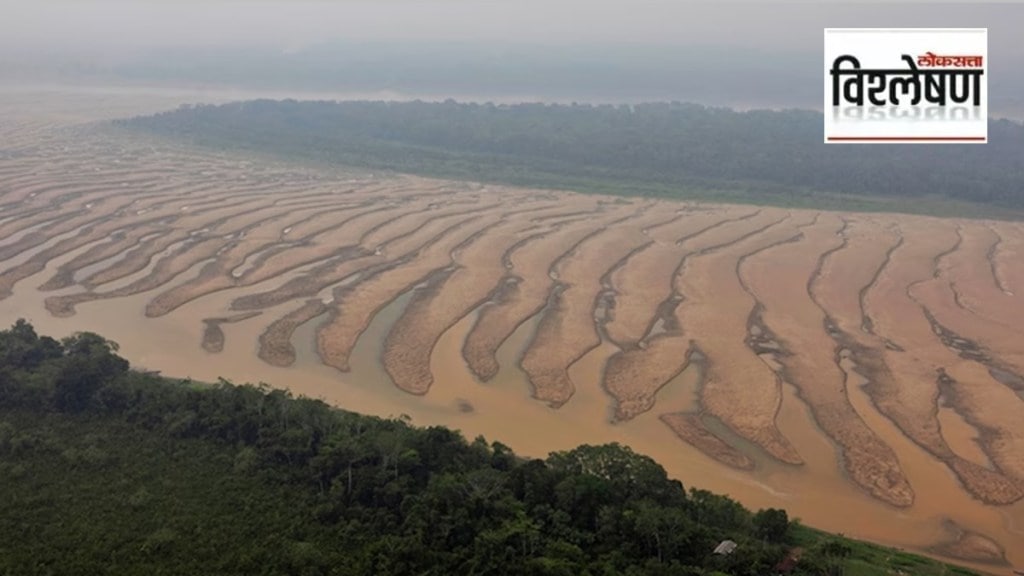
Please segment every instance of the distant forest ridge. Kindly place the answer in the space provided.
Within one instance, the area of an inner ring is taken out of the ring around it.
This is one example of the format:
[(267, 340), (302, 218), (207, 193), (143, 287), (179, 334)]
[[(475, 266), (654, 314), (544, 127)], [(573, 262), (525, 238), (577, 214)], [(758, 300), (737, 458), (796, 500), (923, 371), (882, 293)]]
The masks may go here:
[(630, 105), (493, 104), (421, 102), (255, 100), (221, 105), (187, 105), (156, 115), (116, 121), (117, 125), (208, 146), (256, 151), (310, 160), (436, 176), (626, 194), (844, 208), (949, 213), (979, 205), (990, 207), (977, 214), (1024, 215), (1024, 125), (1010, 120), (990, 120), (988, 145), (823, 145), (821, 112), (801, 110), (736, 110), (673, 102)]
[[(633, 103), (660, 101), (684, 101), (738, 108), (819, 108), (822, 104), (822, 54), (817, 50), (807, 50), (803, 43), (760, 44), (753, 46), (679, 38), (679, 44), (596, 42), (549, 45), (489, 38), (480, 41), (402, 40), (338, 40), (291, 46), (283, 50), (274, 44), (245, 46), (185, 46), (93, 53), (85, 49), (59, 54), (0, 49), (0, 82), (23, 83), (149, 86), (174, 90), (189, 86), (217, 89), (260, 91), (258, 97), (303, 97), (299, 94), (322, 94), (329, 99), (377, 98), (378, 94), (390, 99), (445, 99), (513, 102), (536, 101), (552, 102)], [(1018, 50), (1001, 50), (993, 27), (993, 53), (1000, 53), (989, 65), (989, 113), (1024, 120), (1024, 59)]]

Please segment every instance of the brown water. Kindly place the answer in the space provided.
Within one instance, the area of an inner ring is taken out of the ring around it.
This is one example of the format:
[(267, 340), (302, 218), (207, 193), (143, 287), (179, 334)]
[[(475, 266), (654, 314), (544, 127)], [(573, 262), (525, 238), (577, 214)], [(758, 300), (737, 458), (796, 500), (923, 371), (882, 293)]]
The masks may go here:
[[(295, 332), (296, 363), (287, 369), (269, 365), (256, 358), (258, 336), (272, 322), (296, 306), (293, 301), (266, 309), (262, 315), (222, 326), (226, 339), (223, 351), (214, 355), (201, 349), (203, 318), (224, 316), (237, 292), (229, 290), (201, 297), (160, 318), (145, 318), (145, 304), (165, 286), (143, 294), (79, 304), (75, 317), (55, 318), (43, 308), (43, 297), (76, 292), (78, 287), (41, 294), (35, 289), (65, 263), (90, 248), (86, 245), (49, 262), (44, 270), (15, 285), (12, 296), (0, 302), (0, 321), (8, 325), (21, 316), (32, 322), (39, 332), (61, 337), (77, 330), (94, 330), (121, 344), (121, 353), (137, 367), (160, 371), (166, 375), (212, 381), (222, 377), (238, 382), (264, 382), (328, 401), (350, 410), (382, 416), (408, 414), (417, 425), (445, 425), (460, 429), (468, 439), (480, 434), (508, 445), (524, 456), (541, 456), (580, 445), (619, 441), (655, 458), (685, 484), (728, 494), (751, 508), (783, 507), (808, 525), (905, 548), (922, 550), (948, 537), (944, 524), (946, 520), (999, 541), (1012, 565), (1024, 566), (1024, 501), (1005, 507), (985, 506), (966, 494), (948, 468), (908, 440), (874, 408), (847, 364), (849, 400), (866, 424), (892, 447), (916, 493), (915, 505), (900, 511), (871, 498), (842, 476), (838, 452), (816, 426), (791, 386), (783, 384), (777, 425), (807, 463), (801, 466), (782, 465), (748, 444), (747, 453), (758, 465), (752, 473), (726, 467), (678, 439), (657, 417), (664, 411), (699, 410), (700, 365), (693, 363), (659, 392), (656, 408), (623, 423), (610, 424), (610, 400), (600, 385), (604, 362), (618, 349), (605, 342), (571, 366), (570, 375), (578, 390), (568, 403), (558, 410), (531, 398), (531, 388), (518, 362), (540, 319), (539, 315), (524, 323), (499, 350), (500, 373), (485, 384), (470, 373), (461, 354), (463, 341), (477, 318), (473, 312), (444, 333), (430, 358), (435, 383), (426, 396), (412, 396), (395, 388), (379, 363), (382, 340), (409, 300), (410, 292), (391, 303), (376, 316), (353, 350), (349, 374), (321, 365), (313, 344), (320, 317), (302, 326)], [(951, 409), (938, 411), (944, 437), (957, 453), (984, 466), (989, 463), (974, 440), (978, 433)], [(300, 270), (245, 288), (248, 294), (271, 289), (304, 270)], [(100, 288), (105, 291), (145, 276), (149, 269)], [(177, 278), (177, 283), (198, 273), (201, 261)], [(2, 269), (25, 260), (27, 254), (0, 263)], [(730, 431), (715, 429), (728, 439)]]
[[(404, 394), (390, 383), (378, 361), (382, 338), (409, 298), (407, 294), (391, 304), (376, 317), (353, 352), (352, 373), (343, 374), (319, 364), (312, 346), (317, 318), (298, 330), (294, 338), (298, 359), (292, 368), (276, 368), (255, 359), (255, 343), (260, 331), (291, 304), (241, 322), (223, 325), (227, 340), (222, 354), (210, 354), (201, 349), (202, 318), (216, 315), (230, 302), (230, 295), (215, 295), (192, 302), (164, 318), (144, 319), (141, 312), (152, 293), (80, 305), (78, 315), (65, 319), (52, 318), (42, 307), (40, 295), (28, 286), (50, 274), (59, 260), (27, 282), (17, 285), (13, 297), (0, 302), (0, 317), (8, 324), (18, 317), (27, 317), (41, 333), (63, 336), (79, 329), (97, 330), (121, 344), (121, 352), (137, 366), (171, 375), (211, 381), (221, 376), (237, 382), (263, 381), (361, 412), (385, 416), (410, 415), (416, 425), (447, 425), (460, 429), (468, 439), (480, 434), (505, 443), (524, 455), (537, 456), (587, 443), (620, 442), (654, 457), (684, 483), (726, 493), (751, 507), (781, 506), (810, 525), (908, 548), (928, 547), (945, 536), (941, 521), (947, 518), (1008, 544), (1024, 539), (1024, 509), (1019, 504), (1002, 509), (978, 505), (961, 490), (949, 470), (902, 437), (892, 424), (879, 416), (859, 387), (851, 386), (850, 397), (861, 416), (893, 446), (918, 495), (913, 507), (899, 512), (860, 493), (838, 473), (834, 448), (818, 431), (789, 386), (784, 386), (778, 425), (808, 462), (799, 468), (758, 457), (759, 467), (752, 475), (726, 468), (679, 440), (650, 411), (626, 423), (609, 424), (608, 400), (599, 386), (601, 368), (615, 348), (606, 344), (588, 354), (570, 368), (573, 381), (581, 383), (575, 397), (559, 411), (531, 399), (529, 384), (516, 362), (536, 325), (536, 318), (520, 327), (498, 352), (502, 370), (490, 383), (479, 383), (467, 369), (461, 355), (462, 342), (475, 320), (469, 315), (444, 334), (433, 354), (431, 368), (440, 377), (426, 396)], [(693, 365), (664, 388), (658, 400), (684, 410), (691, 405), (700, 370)], [(1007, 546), (1008, 559), (1021, 563), (1020, 550)], [(459, 402), (469, 402), (472, 412), (460, 411)]]

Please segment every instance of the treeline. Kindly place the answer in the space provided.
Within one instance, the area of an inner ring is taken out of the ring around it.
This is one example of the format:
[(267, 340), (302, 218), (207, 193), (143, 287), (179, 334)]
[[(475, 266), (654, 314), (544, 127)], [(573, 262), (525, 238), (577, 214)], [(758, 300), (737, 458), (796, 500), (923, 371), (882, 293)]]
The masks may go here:
[[(459, 433), (442, 427), (414, 428), (405, 417), (388, 419), (358, 415), (262, 386), (179, 382), (131, 371), (114, 344), (93, 333), (80, 333), (61, 341), (37, 335), (32, 326), (22, 320), (0, 334), (0, 495), (0, 574), (316, 574), (701, 575), (772, 575), (798, 543), (806, 549), (791, 574), (842, 574), (848, 564), (865, 573), (864, 544), (815, 532), (791, 522), (784, 510), (768, 509), (753, 513), (729, 498), (693, 488), (688, 491), (651, 459), (620, 445), (584, 446), (540, 459), (519, 458), (505, 445), (478, 438), (468, 443)], [(970, 573), (892, 550), (886, 556), (917, 574)], [(738, 544), (731, 554), (712, 553), (726, 539)]]
[(677, 103), (655, 103), (632, 105), (504, 105), (445, 102), (311, 102), (259, 100), (229, 104), (186, 106), (160, 114), (117, 121), (119, 125), (213, 146), (251, 150), (314, 160), (431, 175), (549, 186), (563, 185), (622, 193), (692, 196), (715, 191), (726, 200), (744, 199), (767, 202), (820, 200), (835, 203), (835, 194), (897, 199), (912, 207), (924, 199), (944, 199), (1015, 209), (1024, 208), (1024, 125), (1006, 120), (990, 121), (988, 145), (823, 145), (821, 113), (801, 110), (739, 112), (729, 109)]

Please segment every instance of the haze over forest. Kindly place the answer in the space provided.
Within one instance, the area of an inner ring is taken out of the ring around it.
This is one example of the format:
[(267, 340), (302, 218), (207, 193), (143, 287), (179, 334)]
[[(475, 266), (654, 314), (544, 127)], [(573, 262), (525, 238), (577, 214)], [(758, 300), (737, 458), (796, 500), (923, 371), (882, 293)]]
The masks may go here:
[(990, 27), (990, 107), (995, 116), (1024, 117), (1024, 78), (1013, 72), (1024, 67), (1024, 49), (1014, 39), (1022, 24), (1020, 8), (1008, 3), (896, 3), (638, 2), (446, 2), (222, 2), (202, 3), (54, 2), (8, 6), (0, 23), (0, 85), (5, 88), (72, 83), (205, 89), (227, 88), (381, 99), (446, 99), (506, 102), (526, 101), (631, 103), (645, 101), (679, 101), (744, 108), (821, 108), (821, 29), (828, 26)]

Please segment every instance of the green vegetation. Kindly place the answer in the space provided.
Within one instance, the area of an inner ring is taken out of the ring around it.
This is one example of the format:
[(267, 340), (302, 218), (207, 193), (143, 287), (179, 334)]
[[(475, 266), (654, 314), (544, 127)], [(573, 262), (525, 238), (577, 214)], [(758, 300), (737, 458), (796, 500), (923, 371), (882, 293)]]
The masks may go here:
[(199, 145), (278, 155), (289, 158), (435, 176), (605, 193), (862, 210), (896, 211), (971, 216), (1021, 217), (1024, 213), (1024, 125), (1006, 120), (990, 121), (990, 142), (985, 145), (905, 145), (867, 146), (822, 144), (822, 113), (797, 110), (740, 112), (691, 104), (657, 103), (630, 105), (511, 105), (411, 102), (310, 102), (258, 100), (231, 104), (187, 106), (157, 115), (116, 121), (117, 126), (182, 139)]
[[(333, 409), (322, 402), (259, 386), (236, 386), (224, 381), (208, 386), (177, 382), (131, 371), (112, 343), (93, 333), (79, 333), (60, 342), (38, 334), (21, 320), (0, 335), (0, 505), (0, 574), (379, 574), (640, 575), (767, 575), (798, 546), (804, 551), (792, 574), (880, 574), (911, 561), (914, 574), (971, 574), (930, 560), (884, 549), (804, 528), (776, 508), (752, 513), (727, 497), (683, 486), (649, 458), (619, 445), (583, 446), (542, 459), (521, 459), (500, 443), (466, 439), (444, 427), (416, 428), (406, 418), (380, 419)], [(739, 545), (731, 555), (714, 555), (713, 549), (728, 538)]]

